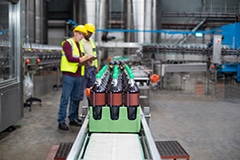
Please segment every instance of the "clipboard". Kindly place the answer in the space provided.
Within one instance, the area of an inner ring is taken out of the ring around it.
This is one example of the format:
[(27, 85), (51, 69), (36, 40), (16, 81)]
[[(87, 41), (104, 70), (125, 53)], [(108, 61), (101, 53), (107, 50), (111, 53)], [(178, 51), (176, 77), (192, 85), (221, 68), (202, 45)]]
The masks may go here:
[(94, 56), (88, 59), (85, 60), (87, 61), (92, 61), (97, 59), (98, 58)]

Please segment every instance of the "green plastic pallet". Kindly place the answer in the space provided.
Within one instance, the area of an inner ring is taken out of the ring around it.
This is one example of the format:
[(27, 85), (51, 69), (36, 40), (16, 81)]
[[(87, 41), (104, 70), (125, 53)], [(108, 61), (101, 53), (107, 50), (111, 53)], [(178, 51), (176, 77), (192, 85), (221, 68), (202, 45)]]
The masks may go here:
[(110, 116), (110, 107), (106, 106), (104, 107), (102, 107), (102, 118), (99, 120), (95, 120), (93, 117), (93, 107), (90, 107), (89, 116), (89, 131), (92, 132), (115, 132), (136, 133), (140, 131), (140, 107), (137, 107), (137, 115), (135, 120), (129, 120), (127, 116), (127, 107), (122, 106), (119, 110), (119, 119), (117, 120), (112, 120)]

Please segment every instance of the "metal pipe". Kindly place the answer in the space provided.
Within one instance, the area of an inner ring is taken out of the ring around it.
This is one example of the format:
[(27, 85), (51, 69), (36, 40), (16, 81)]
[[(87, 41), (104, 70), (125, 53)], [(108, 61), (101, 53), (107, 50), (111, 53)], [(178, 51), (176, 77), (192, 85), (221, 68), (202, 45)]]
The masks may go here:
[(44, 19), (43, 14), (44, 10), (43, 6), (44, 0), (35, 0), (34, 7), (34, 22), (35, 20), (34, 26), (35, 30), (34, 31), (35, 42), (37, 43), (41, 43), (41, 45), (44, 41), (44, 35), (42, 34), (46, 34), (44, 32)]
[[(126, 15), (126, 21), (125, 26), (126, 24), (126, 29), (133, 29), (131, 28), (132, 16), (132, 0), (125, 0), (124, 2), (125, 6), (124, 8), (128, 10), (125, 11)], [(132, 33), (129, 32), (125, 33), (125, 42), (131, 42), (131, 34)]]
[[(96, 16), (96, 5), (97, 1), (95, 0), (87, 0), (85, 1), (86, 3), (86, 12), (87, 18), (86, 16), (87, 22), (87, 23), (91, 23), (96, 24), (97, 19), (95, 18)], [(101, 0), (103, 1), (105, 0)]]
[[(83, 19), (85, 19), (84, 23), (91, 23), (95, 25), (97, 29), (98, 28), (100, 27), (99, 25), (104, 17), (101, 17), (101, 5), (106, 5), (104, 0), (86, 0), (85, 3), (85, 15), (88, 15)], [(92, 35), (92, 38), (97, 40), (96, 41), (100, 40), (99, 39), (99, 34), (97, 31), (97, 33)], [(104, 9), (103, 12), (105, 12)], [(103, 3), (102, 1), (103, 1), (104, 1)]]
[[(152, 23), (153, 19), (152, 14), (152, 0), (145, 0), (144, 5), (144, 29), (147, 30), (152, 30)], [(144, 42), (147, 43), (151, 43), (151, 38), (152, 33), (146, 32), (144, 34)]]
[(206, 0), (202, 0), (202, 8), (203, 6), (202, 11), (205, 12), (206, 10)]
[(44, 36), (43, 38), (44, 31), (43, 33), (44, 29), (44, 19), (43, 14), (44, 16), (43, 11), (44, 13), (44, 9), (43, 5), (45, 0), (40, 0), (40, 37), (39, 35), (40, 38), (39, 39), (41, 44), (45, 43), (44, 42)]
[[(133, 0), (133, 18), (134, 18), (133, 22), (134, 26), (133, 28), (139, 30), (144, 30), (144, 0)], [(144, 33), (142, 32), (136, 32), (134, 38), (135, 38), (135, 42), (144, 43)]]
[[(156, 13), (155, 11), (156, 17), (156, 29), (159, 30), (157, 29), (162, 29), (162, 10), (161, 1), (156, 0)], [(157, 42), (161, 42), (161, 34), (157, 34), (156, 41)]]
[[(96, 19), (98, 28), (103, 29), (105, 29), (107, 26), (107, 17), (106, 19), (107, 15), (108, 7), (106, 1), (108, 0), (100, 0), (99, 5), (99, 9), (97, 13), (98, 13), (97, 15), (97, 19)], [(101, 37), (99, 32), (98, 31), (97, 37), (97, 41), (100, 42), (101, 42)]]
[[(152, 10), (151, 15), (152, 13), (151, 18), (152, 16), (152, 22), (151, 27), (152, 25), (152, 30), (157, 30), (157, 13), (156, 15), (157, 8), (157, 4), (156, 0), (152, 0)], [(156, 34), (152, 34), (152, 37), (151, 42), (156, 42), (157, 36)]]
[(76, 17), (76, 0), (73, 0), (73, 21), (77, 22), (76, 21), (77, 18)]
[[(195, 27), (191, 30), (193, 32), (197, 30), (199, 28), (205, 23), (207, 19), (206, 18), (204, 19)], [(179, 41), (178, 42), (179, 45), (181, 45), (187, 40), (189, 36), (190, 36), (192, 35), (187, 35), (184, 37)]]
[(86, 14), (86, 4), (85, 0), (79, 0), (81, 1), (76, 1), (77, 10), (76, 13), (76, 17), (77, 21), (75, 21), (79, 24), (82, 24), (86, 23), (86, 19), (87, 15)]
[(25, 8), (26, 7), (25, 9), (27, 11), (25, 12), (26, 16), (26, 42), (29, 43), (29, 0), (26, 0)]

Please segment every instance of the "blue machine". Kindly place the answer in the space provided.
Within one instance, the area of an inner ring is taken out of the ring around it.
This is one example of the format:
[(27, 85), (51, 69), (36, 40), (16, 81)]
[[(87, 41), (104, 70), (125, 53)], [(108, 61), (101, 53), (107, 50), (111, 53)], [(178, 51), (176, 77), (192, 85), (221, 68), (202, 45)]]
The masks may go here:
[(217, 65), (217, 72), (218, 76), (222, 76), (224, 74), (231, 74), (231, 75), (236, 81), (236, 82), (240, 83), (240, 62), (236, 63), (232, 63), (234, 64), (229, 63), (225, 63), (223, 64)]
[[(216, 66), (218, 78), (219, 77), (223, 75), (231, 75), (236, 81), (236, 82), (240, 83), (240, 36), (240, 23), (236, 23), (227, 25), (221, 27), (222, 31), (221, 39), (220, 40), (219, 35), (214, 35), (213, 50), (213, 62)], [(230, 47), (232, 51), (230, 55), (228, 55), (228, 60), (227, 58), (223, 61), (222, 59), (226, 58), (221, 53), (222, 46), (221, 43), (229, 46)]]
[(240, 23), (233, 23), (235, 24), (230, 24), (222, 26), (222, 34), (224, 37), (222, 44), (230, 45), (228, 46), (231, 48), (236, 49), (236, 50), (240, 48)]

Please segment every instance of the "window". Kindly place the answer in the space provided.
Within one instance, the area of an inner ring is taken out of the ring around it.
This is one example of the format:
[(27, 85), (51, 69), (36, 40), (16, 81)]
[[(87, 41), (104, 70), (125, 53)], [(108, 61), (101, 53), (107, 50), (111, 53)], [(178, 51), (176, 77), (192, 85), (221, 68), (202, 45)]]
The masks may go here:
[(12, 35), (13, 37), (13, 27), (11, 27), (12, 25), (12, 19), (10, 15), (11, 11), (11, 7), (10, 3), (4, 2), (2, 3), (0, 3), (0, 86), (4, 83), (8, 82), (16, 81), (16, 74), (17, 76), (16, 69), (16, 56), (14, 53), (14, 48), (13, 50), (14, 45)]

